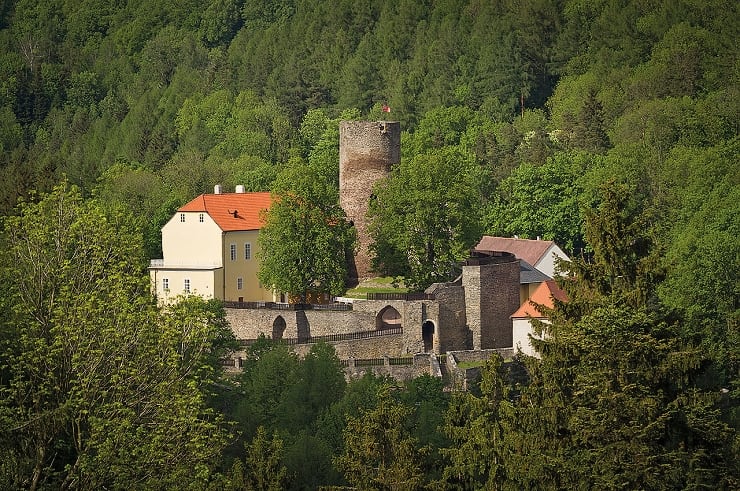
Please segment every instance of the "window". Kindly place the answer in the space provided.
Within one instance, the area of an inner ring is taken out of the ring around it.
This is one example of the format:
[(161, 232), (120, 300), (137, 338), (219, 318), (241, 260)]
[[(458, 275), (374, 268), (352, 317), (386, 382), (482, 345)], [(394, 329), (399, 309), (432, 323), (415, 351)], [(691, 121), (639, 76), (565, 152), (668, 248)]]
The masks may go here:
[(238, 277), (237, 280), (237, 288), (238, 290), (242, 290), (243, 288), (243, 279), (242, 277)]
[(190, 293), (191, 290), (190, 289), (191, 287), (190, 280), (191, 279), (188, 278), (184, 279), (184, 292), (186, 293)]
[(246, 243), (244, 244), (245, 258), (246, 260), (250, 260), (251, 258), (251, 243)]
[(199, 223), (204, 223), (204, 215), (205, 214), (201, 213), (199, 215)]
[(167, 278), (163, 278), (162, 281), (162, 289), (165, 291), (169, 290), (169, 279)]
[(231, 261), (235, 261), (237, 259), (236, 244), (230, 244), (230, 257)]
[(180, 213), (180, 222), (183, 223), (185, 222), (185, 213)]

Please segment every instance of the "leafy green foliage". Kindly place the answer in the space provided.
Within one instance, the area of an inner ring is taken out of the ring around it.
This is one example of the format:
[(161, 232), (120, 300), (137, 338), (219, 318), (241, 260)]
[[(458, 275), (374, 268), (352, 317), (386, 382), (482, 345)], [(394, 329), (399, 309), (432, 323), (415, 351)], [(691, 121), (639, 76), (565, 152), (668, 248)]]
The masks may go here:
[(584, 193), (581, 175), (597, 158), (589, 155), (569, 155), (563, 153), (551, 158), (544, 165), (538, 166), (523, 164), (516, 169), (498, 185), (496, 196), (487, 215), (487, 232), (492, 235), (505, 236), (515, 236), (533, 239), (539, 236), (545, 240), (552, 240), (569, 251), (580, 251), (584, 246), (582, 227), (582, 219), (579, 200)]
[(377, 198), (371, 202), (368, 213), (371, 218), (370, 234), (374, 242), (370, 248), (374, 255), (373, 268), (385, 276), (403, 276), (408, 287), (422, 290), (434, 282), (452, 280), (457, 262), (467, 256), (469, 250), (480, 237), (480, 221), (478, 217), (481, 203), (480, 184), (485, 174), (468, 157), (452, 147), (420, 154), (410, 161), (404, 161), (393, 170), (389, 179), (379, 184), (376, 190)]
[(175, 487), (186, 475), (192, 488), (202, 487), (213, 479), (218, 457), (227, 439), (219, 417), (206, 407), (206, 397), (220, 370), (212, 357), (218, 355), (214, 332), (226, 336), (222, 312), (191, 302), (173, 308), (178, 313), (160, 315), (148, 290), (148, 281), (142, 273), (143, 246), (125, 215), (107, 215), (93, 202), (83, 202), (78, 190), (62, 185), (35, 203), (21, 203), (17, 215), (4, 220), (2, 266), (0, 273), (8, 285), (2, 300), (8, 314), (2, 321), (3, 368), (0, 389), (0, 416), (3, 421), (0, 437), (10, 464), (3, 468), (4, 486), (37, 489), (41, 484), (57, 487)]
[[(19, 248), (4, 247), (1, 327), (0, 487), (30, 487), (39, 460), (38, 486), (116, 487), (219, 486), (218, 480), (205, 477), (224, 438), (205, 402), (232, 410), (242, 396), (239, 386), (211, 384), (218, 376), (224, 329), (218, 307), (189, 300), (170, 313), (155, 313), (139, 274), (145, 258), (160, 257), (160, 228), (177, 207), (218, 184), (256, 191), (295, 191), (305, 209), (282, 223), (315, 223), (293, 236), (320, 253), (304, 260), (323, 263), (290, 289), (334, 289), (343, 275), (336, 269), (352, 240), (328, 225), (344, 223), (336, 207), (339, 119), (397, 119), (403, 125), (402, 167), (378, 194), (397, 214), (378, 211), (378, 257), (387, 271), (414, 279), (420, 287), (443, 278), (481, 232), (548, 238), (595, 261), (577, 263), (580, 280), (563, 317), (553, 325), (548, 349), (556, 362), (528, 361), (531, 383), (515, 390), (490, 388), (455, 400), (450, 439), (481, 454), (476, 460), (449, 453), (452, 470), (442, 479), (434, 449), (423, 457), (426, 477), (441, 486), (558, 487), (674, 486), (721, 486), (721, 476), (737, 476), (737, 436), (717, 421), (738, 427), (737, 158), (737, 2), (728, 0), (463, 2), (402, 0), (370, 2), (231, 1), (131, 2), (9, 0), (0, 5), (0, 211), (25, 222), (38, 204), (49, 219), (49, 201), (37, 202), (34, 192), (50, 191), (65, 178), (81, 187), (73, 200), (83, 217), (66, 223), (69, 240), (39, 218), (31, 250), (77, 251), (73, 259), (41, 254), (12, 261)], [(264, 383), (292, 403), (281, 413), (259, 413), (284, 443), (284, 461), (292, 488), (346, 484), (331, 466), (331, 457), (341, 454), (347, 418), (374, 407), (381, 378), (365, 378), (340, 389), (333, 362), (316, 362), (314, 377), (283, 352), (288, 385)], [(422, 445), (445, 446), (444, 436), (434, 431), (443, 402), (410, 387), (409, 431)], [(600, 187), (612, 180), (616, 186), (607, 207)], [(513, 437), (488, 448), (481, 443), (499, 434)], [(337, 393), (331, 398), (315, 380), (326, 378)], [(242, 426), (252, 440), (257, 422)], [(213, 449), (199, 435), (212, 431)], [(621, 472), (610, 457), (626, 459)], [(518, 408), (520, 393), (532, 406)], [(638, 477), (661, 464), (643, 483)], [(600, 476), (583, 470), (598, 465)]]
[(355, 231), (346, 220), (343, 210), (339, 207), (336, 191), (332, 186), (316, 178), (310, 167), (298, 164), (288, 168), (279, 176), (273, 189), (274, 201), (265, 217), (266, 222), (259, 234), (261, 249), (259, 278), (263, 284), (270, 285), (277, 290), (290, 293), (305, 302), (310, 292), (338, 294), (342, 292), (347, 274), (347, 259), (354, 249)]
[(235, 491), (279, 491), (284, 489), (287, 482), (287, 469), (281, 463), (283, 455), (283, 442), (274, 434), (272, 439), (268, 439), (266, 429), (260, 425), (253, 440), (246, 447), (247, 453), (244, 463), (240, 461), (235, 461), (231, 471), (231, 482), (227, 489)]
[(363, 413), (358, 417), (349, 417), (344, 433), (344, 452), (335, 460), (336, 464), (343, 472), (346, 478), (352, 485), (365, 489), (385, 489), (397, 487), (412, 490), (421, 488), (423, 477), (420, 461), (420, 451), (415, 440), (405, 425), (411, 410), (406, 406), (394, 400), (390, 393), (390, 387), (384, 387), (378, 397), (377, 405), (372, 409)]

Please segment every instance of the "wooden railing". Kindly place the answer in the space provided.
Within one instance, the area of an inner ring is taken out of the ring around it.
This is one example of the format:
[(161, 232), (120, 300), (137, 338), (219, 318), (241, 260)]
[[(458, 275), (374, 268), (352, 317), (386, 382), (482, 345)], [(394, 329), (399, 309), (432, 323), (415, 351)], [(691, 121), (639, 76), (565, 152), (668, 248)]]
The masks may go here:
[[(292, 338), (284, 338), (277, 340), (288, 345), (310, 344), (320, 342), (331, 342), (351, 340), (367, 339), (382, 336), (403, 334), (403, 327), (392, 328), (369, 331), (360, 331), (356, 332), (304, 337)], [(257, 339), (240, 339), (238, 343), (242, 346), (248, 346), (254, 343)]]
[(224, 307), (238, 309), (266, 309), (286, 311), (324, 310), (331, 311), (352, 311), (352, 304), (348, 303), (313, 304), (291, 303), (266, 302), (262, 301), (236, 302), (232, 301), (224, 301)]
[(405, 357), (393, 357), (361, 359), (348, 359), (340, 360), (341, 366), (345, 368), (351, 367), (368, 367), (391, 366), (409, 366), (414, 365), (414, 356), (407, 356)]
[(367, 300), (392, 301), (407, 301), (430, 300), (434, 300), (435, 298), (433, 294), (429, 294), (422, 292), (396, 293), (390, 292), (383, 293), (377, 292), (376, 293), (370, 292), (366, 294)]

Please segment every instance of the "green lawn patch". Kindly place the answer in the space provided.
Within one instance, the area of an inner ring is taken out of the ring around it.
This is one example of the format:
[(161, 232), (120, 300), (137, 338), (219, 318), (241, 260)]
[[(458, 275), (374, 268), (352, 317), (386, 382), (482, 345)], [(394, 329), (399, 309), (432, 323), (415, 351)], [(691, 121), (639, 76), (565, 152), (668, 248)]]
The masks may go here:
[(392, 285), (393, 279), (392, 277), (382, 277), (378, 278), (374, 278), (363, 281), (356, 287), (348, 290), (341, 296), (352, 298), (366, 298), (367, 293), (407, 293), (409, 290), (402, 285), (395, 287)]

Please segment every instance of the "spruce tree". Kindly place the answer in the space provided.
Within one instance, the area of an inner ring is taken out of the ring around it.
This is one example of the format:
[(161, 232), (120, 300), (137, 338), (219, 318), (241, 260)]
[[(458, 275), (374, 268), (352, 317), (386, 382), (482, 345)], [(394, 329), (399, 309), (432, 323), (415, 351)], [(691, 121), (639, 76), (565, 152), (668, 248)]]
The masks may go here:
[[(586, 211), (586, 237), (593, 250), (591, 257), (580, 257), (563, 265), (566, 275), (559, 280), (568, 297), (568, 302), (555, 301), (555, 307), (546, 313), (551, 323), (539, 323), (536, 328), (545, 338), (532, 341), (542, 358), (525, 358), (529, 379), (519, 386), (509, 384), (505, 391), (497, 384), (482, 385), (482, 396), (488, 403), (480, 416), (489, 422), (472, 427), (457, 445), (469, 444), (483, 432), (502, 435), (492, 441), (491, 458), (496, 458), (474, 482), (494, 482), (502, 489), (617, 489), (730, 488), (737, 484), (737, 436), (735, 430), (722, 421), (722, 392), (700, 386), (707, 355), (681, 336), (683, 318), (661, 305), (655, 291), (663, 276), (656, 262), (657, 247), (650, 236), (650, 209), (629, 187), (612, 182), (603, 185), (592, 207)], [(452, 454), (451, 472), (460, 469)]]

